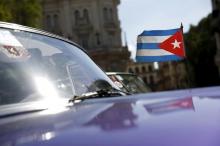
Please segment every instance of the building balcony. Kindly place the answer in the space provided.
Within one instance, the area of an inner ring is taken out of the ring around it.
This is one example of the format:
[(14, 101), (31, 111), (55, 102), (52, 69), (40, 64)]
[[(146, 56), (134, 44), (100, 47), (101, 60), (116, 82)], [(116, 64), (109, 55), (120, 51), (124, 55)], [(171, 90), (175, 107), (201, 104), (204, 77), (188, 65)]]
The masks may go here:
[(93, 26), (92, 25), (88, 20), (84, 19), (77, 21), (73, 27), (73, 31), (79, 33), (83, 33), (86, 32), (84, 33), (91, 32), (93, 30)]
[(114, 32), (118, 30), (119, 29), (117, 24), (114, 22), (106, 22), (104, 23), (104, 27), (107, 31), (112, 32)]

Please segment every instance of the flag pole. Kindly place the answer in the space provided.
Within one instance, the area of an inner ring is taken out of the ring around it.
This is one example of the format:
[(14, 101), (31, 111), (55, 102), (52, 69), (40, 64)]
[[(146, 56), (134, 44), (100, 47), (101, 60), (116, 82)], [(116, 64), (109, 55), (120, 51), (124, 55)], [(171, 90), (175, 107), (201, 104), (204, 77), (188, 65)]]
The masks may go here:
[(182, 23), (181, 21), (181, 25), (180, 28), (182, 32), (183, 39), (183, 43), (184, 53), (185, 58), (186, 57), (186, 53), (185, 46), (184, 38), (183, 34), (184, 36), (183, 28), (184, 28)]

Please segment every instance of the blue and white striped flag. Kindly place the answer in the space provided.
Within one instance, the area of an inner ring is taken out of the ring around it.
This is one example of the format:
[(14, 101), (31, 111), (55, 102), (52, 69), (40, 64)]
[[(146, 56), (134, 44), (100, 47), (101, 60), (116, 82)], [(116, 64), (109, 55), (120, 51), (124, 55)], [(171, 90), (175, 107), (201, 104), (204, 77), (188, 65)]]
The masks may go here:
[(145, 31), (137, 37), (137, 46), (136, 61), (139, 62), (158, 62), (176, 60), (180, 60), (184, 58), (185, 56), (184, 44), (183, 39), (182, 31), (179, 27), (178, 29), (161, 30), (157, 30)]

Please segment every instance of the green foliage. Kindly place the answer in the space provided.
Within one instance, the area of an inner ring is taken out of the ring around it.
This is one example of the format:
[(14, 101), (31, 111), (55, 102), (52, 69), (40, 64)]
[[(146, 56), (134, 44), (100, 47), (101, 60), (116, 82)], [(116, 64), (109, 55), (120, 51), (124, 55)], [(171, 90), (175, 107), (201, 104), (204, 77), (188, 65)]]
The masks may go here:
[(210, 86), (219, 84), (219, 79), (218, 70), (215, 64), (214, 59), (217, 50), (216, 45), (214, 34), (212, 31), (212, 25), (211, 27), (212, 19), (211, 15), (209, 15), (209, 16), (201, 20), (198, 26), (191, 26), (189, 31), (185, 36), (185, 43), (187, 50), (186, 49), (187, 54), (187, 58), (190, 64), (193, 69), (193, 72), (195, 81), (195, 85), (199, 87), (206, 86)]
[(0, 20), (3, 21), (11, 21), (12, 19), (12, 15), (11, 10), (9, 6), (10, 6), (10, 2), (12, 1), (9, 0), (1, 0), (0, 3)]
[(41, 1), (39, 0), (1, 0), (0, 3), (0, 21), (4, 21), (16, 23), (28, 26), (35, 27), (40, 27), (42, 14), (41, 3)]

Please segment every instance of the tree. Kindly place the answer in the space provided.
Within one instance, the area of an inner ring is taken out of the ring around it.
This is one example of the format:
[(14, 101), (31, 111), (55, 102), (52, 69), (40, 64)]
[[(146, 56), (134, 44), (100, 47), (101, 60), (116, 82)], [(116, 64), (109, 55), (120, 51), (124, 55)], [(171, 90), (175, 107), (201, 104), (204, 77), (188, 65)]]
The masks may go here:
[(185, 43), (187, 50), (186, 50), (189, 63), (193, 69), (194, 74), (195, 84), (198, 87), (208, 86), (217, 85), (220, 83), (219, 80), (219, 75), (217, 67), (215, 64), (214, 58), (217, 50), (214, 34), (212, 31), (212, 25), (211, 27), (212, 19), (211, 15), (208, 15), (207, 17), (203, 19), (199, 22), (198, 26), (191, 26), (189, 31), (185, 36)]
[(28, 26), (35, 27), (40, 27), (41, 25), (41, 19), (42, 15), (41, 2), (40, 0), (1, 0), (0, 3), (0, 21), (4, 21), (16, 23)]
[(0, 3), (0, 21), (11, 21), (12, 19), (12, 15), (10, 6), (11, 0), (1, 0)]

